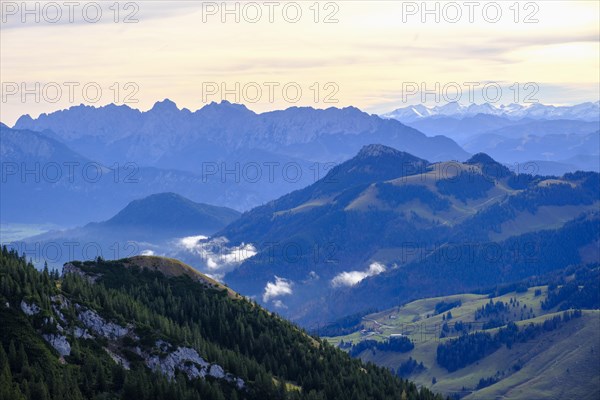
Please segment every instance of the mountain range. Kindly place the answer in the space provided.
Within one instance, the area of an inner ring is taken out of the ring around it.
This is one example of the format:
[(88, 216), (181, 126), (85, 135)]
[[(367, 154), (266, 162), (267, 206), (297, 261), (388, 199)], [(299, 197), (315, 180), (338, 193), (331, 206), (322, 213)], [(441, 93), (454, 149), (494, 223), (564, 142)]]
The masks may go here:
[[(204, 398), (341, 398), (435, 398), (432, 394), (371, 365), (366, 367), (282, 319), (288, 318), (313, 332), (333, 332), (354, 345), (335, 339), (338, 346), (396, 372), (410, 370), (419, 385), (438, 385), (444, 393), (477, 396), (517, 394), (510, 381), (548, 391), (548, 383), (534, 374), (518, 373), (518, 367), (533, 368), (561, 348), (572, 348), (567, 333), (591, 332), (594, 313), (559, 314), (559, 307), (579, 307), (593, 298), (593, 278), (600, 258), (600, 175), (597, 171), (599, 135), (596, 121), (551, 118), (566, 110), (520, 119), (502, 115), (430, 116), (413, 121), (429, 134), (438, 127), (451, 137), (429, 136), (400, 122), (369, 115), (354, 108), (318, 110), (300, 107), (258, 115), (242, 106), (223, 102), (192, 112), (165, 100), (144, 113), (124, 106), (78, 107), (34, 118), (22, 117), (14, 128), (0, 125), (2, 168), (1, 227), (9, 222), (56, 223), (64, 227), (11, 243), (16, 252), (4, 248), (0, 257), (2, 318), (7, 327), (0, 336), (0, 397), (16, 398), (30, 377), (36, 382), (34, 398), (68, 398), (56, 380), (74, 382), (71, 398), (102, 397), (107, 390), (128, 398), (178, 397), (201, 393)], [(432, 345), (416, 345), (381, 318), (450, 320), (449, 309), (465, 321), (488, 298), (524, 293), (518, 299), (537, 309), (499, 322), (488, 318), (482, 331), (446, 330), (433, 360)], [(531, 335), (561, 342), (561, 346), (531, 347)], [(465, 340), (481, 341), (490, 348), (481, 354), (473, 354)], [(474, 362), (503, 368), (495, 373), (475, 373)], [(63, 277), (46, 269), (36, 272), (31, 263), (53, 269), (65, 264)], [(402, 356), (412, 345), (424, 366)], [(582, 389), (567, 393), (585, 397), (591, 393), (585, 384)], [(374, 343), (367, 339), (380, 330), (387, 335)], [(539, 309), (553, 319), (549, 322), (536, 319)], [(570, 354), (588, 364), (586, 351)], [(518, 342), (517, 348), (535, 355), (526, 357), (509, 347)], [(583, 118), (585, 106), (568, 115)], [(288, 166), (302, 173), (294, 179)], [(533, 301), (539, 290), (547, 298)], [(401, 309), (420, 310), (403, 316)], [(457, 298), (467, 304), (451, 306)]]
[[(0, 130), (0, 155), (2, 159), (2, 177), (3, 195), (0, 201), (0, 215), (3, 223), (52, 223), (64, 227), (81, 225), (91, 221), (106, 220), (134, 200), (157, 193), (174, 192), (197, 201), (228, 206), (241, 210), (247, 209), (267, 201), (311, 180), (313, 173), (306, 162), (297, 162), (293, 165), (306, 172), (297, 181), (283, 179), (280, 169), (271, 182), (267, 175), (258, 181), (254, 181), (254, 175), (241, 179), (240, 174), (223, 179), (220, 171), (204, 175), (202, 171), (190, 172), (180, 170), (141, 166), (135, 163), (103, 164), (76, 152), (63, 143), (43, 133), (26, 130), (17, 130), (2, 126)], [(242, 152), (231, 155), (243, 165), (248, 156)]]
[(171, 101), (167, 99), (156, 103), (149, 111), (144, 112), (125, 106), (108, 105), (103, 107), (74, 106), (69, 109), (41, 115), (35, 119), (25, 114), (16, 123), (14, 129), (28, 129), (41, 132), (48, 131), (75, 150), (95, 160), (109, 164), (126, 160), (143, 165), (200, 172), (203, 162), (218, 162), (229, 159), (228, 153), (241, 149), (246, 152), (256, 149), (268, 152), (266, 158), (276, 155), (315, 162), (338, 162), (352, 155), (364, 144), (382, 142), (434, 160), (453, 158), (462, 159), (467, 155), (459, 146), (445, 138), (428, 138), (419, 132), (396, 122), (365, 113), (353, 107), (320, 109), (297, 107), (258, 114), (239, 104), (232, 104), (226, 101), (209, 104), (193, 112), (187, 109), (180, 109)]
[(555, 120), (567, 119), (571, 120), (598, 121), (600, 114), (600, 102), (588, 102), (570, 106), (562, 106), (546, 105), (539, 103), (499, 105), (492, 103), (473, 104), (465, 105), (453, 101), (444, 105), (431, 107), (421, 104), (403, 107), (382, 115), (383, 117), (396, 119), (408, 123), (424, 118), (445, 116), (460, 119), (467, 117), (472, 117), (480, 114), (504, 117), (514, 120), (526, 119)]
[[(407, 302), (419, 295), (443, 295), (456, 290), (474, 290), (520, 279), (546, 270), (594, 259), (593, 243), (598, 240), (598, 174), (590, 172), (545, 177), (515, 172), (485, 154), (478, 154), (464, 162), (452, 161), (434, 162), (382, 145), (366, 145), (352, 158), (336, 166), (314, 183), (239, 215), (235, 210), (198, 204), (174, 194), (165, 193), (136, 200), (104, 222), (89, 224), (80, 228), (51, 232), (22, 240), (24, 248), (60, 243), (94, 244), (94, 251), (113, 258), (143, 254), (156, 254), (182, 259), (200, 270), (226, 282), (239, 292), (307, 326), (325, 322), (374, 307), (384, 307), (400, 298)], [(450, 249), (464, 251), (465, 242), (475, 258), (467, 262), (461, 258), (453, 263), (439, 263)], [(535, 262), (527, 265), (528, 259), (513, 259), (506, 247), (533, 246)], [(490, 248), (505, 255), (498, 260), (477, 260), (478, 268), (486, 268), (486, 273), (473, 270), (476, 257), (485, 257)], [(70, 252), (64, 251), (53, 263), (67, 262)], [(421, 279), (431, 282), (424, 288), (412, 284)], [(444, 285), (441, 280), (452, 281), (452, 285)]]
[[(466, 160), (470, 153), (484, 152), (519, 172), (560, 175), (577, 170), (600, 170), (598, 122), (590, 121), (596, 103), (587, 103), (569, 108), (546, 107), (547, 112), (532, 112), (543, 106), (503, 107), (501, 112), (491, 105), (465, 107), (454, 104), (431, 109), (427, 117), (407, 120), (417, 129), (410, 128), (397, 121), (370, 115), (352, 107), (320, 109), (291, 107), (285, 110), (257, 114), (242, 105), (227, 102), (211, 103), (196, 111), (180, 109), (171, 100), (164, 100), (145, 112), (125, 106), (108, 105), (103, 107), (77, 106), (32, 118), (27, 115), (20, 117), (13, 129), (1, 124), (0, 154), (3, 160), (2, 183), (7, 189), (0, 203), (2, 223), (44, 223), (67, 227), (108, 219), (131, 201), (159, 192), (174, 192), (196, 201), (224, 206), (245, 211), (313, 183), (326, 175), (333, 166), (353, 156), (364, 144), (379, 143), (394, 147), (431, 161)], [(533, 113), (519, 120), (515, 110), (529, 110)], [(28, 213), (20, 213), (22, 207), (27, 205)], [(542, 119), (559, 117), (579, 119)]]
[[(351, 107), (342, 109), (334, 108), (323, 110), (293, 107), (286, 110), (257, 114), (240, 105), (227, 102), (212, 103), (194, 112), (178, 108), (172, 101), (164, 100), (145, 113), (127, 106), (110, 105), (102, 107), (76, 106), (32, 119), (27, 115), (20, 118), (13, 128), (0, 126), (0, 151), (4, 165), (3, 183), (8, 189), (1, 200), (2, 222), (41, 222), (67, 226), (80, 225), (90, 221), (107, 219), (131, 201), (154, 193), (175, 192), (196, 201), (221, 205), (244, 211), (314, 182), (324, 176), (333, 165), (353, 155), (365, 144), (376, 142), (385, 143), (433, 160), (467, 158), (469, 154), (451, 140), (442, 136), (431, 138), (396, 121), (383, 119)], [(28, 213), (19, 213), (27, 205)]]
[[(599, 174), (593, 173), (567, 174), (560, 178), (516, 174), (484, 154), (479, 154), (463, 163), (449, 162), (433, 163), (382, 145), (366, 146), (353, 158), (339, 165), (319, 182), (247, 212), (210, 239), (201, 239), (198, 245), (209, 246), (212, 240), (234, 247), (252, 243), (258, 254), (240, 260), (239, 267), (227, 270), (224, 279), (231, 287), (278, 309), (283, 314), (304, 324), (322, 323), (369, 308), (388, 306), (398, 301), (404, 302), (425, 295), (445, 295), (457, 290), (476, 290), (594, 259), (594, 245), (599, 239)], [(519, 248), (516, 256), (509, 250)]]
[(562, 174), (578, 170), (589, 170), (600, 171), (600, 156), (598, 143), (600, 139), (600, 115), (599, 102), (594, 103), (584, 103), (574, 106), (546, 106), (541, 104), (497, 106), (489, 103), (466, 106), (455, 103), (449, 103), (443, 106), (428, 107), (421, 105), (402, 108), (381, 116), (398, 120), (430, 136), (443, 135), (453, 139), (471, 153), (483, 152), (506, 164), (533, 167), (541, 174)]

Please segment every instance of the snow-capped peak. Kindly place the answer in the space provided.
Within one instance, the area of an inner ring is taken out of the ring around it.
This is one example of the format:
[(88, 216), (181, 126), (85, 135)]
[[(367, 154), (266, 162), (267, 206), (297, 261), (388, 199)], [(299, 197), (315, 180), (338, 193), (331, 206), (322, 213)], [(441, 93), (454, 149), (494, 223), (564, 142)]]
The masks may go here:
[(545, 105), (540, 103), (526, 104), (518, 104), (514, 103), (506, 105), (497, 105), (488, 103), (463, 105), (457, 102), (450, 102), (444, 105), (429, 107), (422, 104), (413, 105), (397, 109), (391, 112), (381, 115), (382, 118), (395, 119), (405, 123), (409, 123), (423, 118), (439, 116), (443, 116), (461, 119), (466, 117), (470, 117), (480, 114), (491, 115), (515, 119), (529, 118), (534, 119), (569, 119), (591, 121), (597, 121), (600, 117), (600, 102), (588, 102), (570, 106), (563, 106)]

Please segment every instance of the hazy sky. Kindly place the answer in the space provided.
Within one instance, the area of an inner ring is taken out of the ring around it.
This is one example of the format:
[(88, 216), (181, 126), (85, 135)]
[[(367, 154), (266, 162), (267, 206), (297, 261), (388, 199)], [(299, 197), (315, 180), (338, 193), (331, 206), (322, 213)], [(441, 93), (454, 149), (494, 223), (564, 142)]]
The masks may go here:
[[(459, 89), (462, 103), (494, 100), (498, 103), (537, 101), (547, 104), (571, 104), (599, 99), (600, 50), (599, 1), (575, 1), (499, 2), (426, 2), (431, 14), (423, 14), (423, 2), (384, 1), (290, 2), (228, 2), (227, 9), (234, 12), (226, 15), (221, 2), (166, 2), (154, 1), (117, 2), (80, 2), (70, 10), (63, 2), (28, 4), (31, 14), (25, 14), (20, 2), (3, 1), (0, 42), (2, 94), (0, 119), (11, 126), (21, 114), (36, 115), (82, 103), (100, 105), (127, 100), (129, 105), (146, 111), (155, 101), (170, 98), (180, 106), (194, 110), (211, 101), (238, 100), (257, 112), (296, 106), (328, 107), (353, 105), (369, 112), (378, 113), (421, 102), (420, 85), (431, 91), (425, 101), (431, 105), (455, 99)], [(22, 98), (23, 88), (33, 92)], [(98, 16), (96, 6), (101, 3), (102, 14)], [(498, 87), (503, 95), (496, 101)]]

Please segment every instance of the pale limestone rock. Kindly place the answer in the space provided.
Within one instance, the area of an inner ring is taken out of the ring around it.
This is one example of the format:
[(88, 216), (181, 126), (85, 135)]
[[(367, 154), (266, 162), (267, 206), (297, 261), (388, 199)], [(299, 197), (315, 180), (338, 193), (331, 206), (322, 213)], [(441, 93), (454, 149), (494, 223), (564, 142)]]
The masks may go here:
[(71, 349), (71, 347), (65, 336), (59, 335), (49, 334), (51, 335), (43, 335), (43, 338), (54, 347), (61, 356), (69, 356)]
[(40, 312), (40, 307), (39, 307), (34, 303), (29, 304), (23, 300), (22, 300), (20, 304), (20, 306), (23, 312), (27, 315), (31, 316), (36, 314)]
[[(179, 347), (164, 357), (160, 357), (156, 355), (141, 354), (144, 358), (148, 367), (165, 375), (171, 379), (174, 378), (177, 369), (185, 373), (189, 379), (198, 378), (203, 378), (208, 376), (234, 383), (238, 389), (242, 389), (246, 386), (243, 380), (229, 373), (226, 373), (220, 365), (209, 363), (200, 356), (195, 349), (184, 347)], [(172, 346), (166, 342), (160, 340), (156, 342), (156, 347), (166, 353)]]
[(88, 339), (92, 339), (93, 337), (88, 333), (87, 329), (82, 328), (78, 327), (75, 327), (73, 333), (74, 336), (79, 339), (79, 338)]
[(79, 320), (89, 329), (99, 335), (111, 340), (113, 340), (121, 338), (129, 333), (129, 329), (111, 322), (107, 322), (95, 312), (90, 310), (85, 310), (78, 315)]

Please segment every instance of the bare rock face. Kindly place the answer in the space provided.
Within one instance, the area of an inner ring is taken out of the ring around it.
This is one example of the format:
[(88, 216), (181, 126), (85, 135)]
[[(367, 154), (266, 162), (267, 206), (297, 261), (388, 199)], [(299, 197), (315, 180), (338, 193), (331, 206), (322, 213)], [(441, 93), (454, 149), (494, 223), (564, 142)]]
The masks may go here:
[[(151, 369), (161, 373), (173, 380), (177, 369), (185, 373), (189, 379), (202, 378), (209, 376), (219, 379), (223, 379), (234, 384), (240, 389), (244, 388), (245, 384), (243, 380), (229, 373), (226, 373), (220, 365), (209, 363), (200, 356), (195, 349), (184, 347), (178, 347), (175, 351), (168, 353), (165, 357), (160, 357), (156, 355), (141, 355), (145, 358), (146, 364)], [(157, 341), (156, 346), (164, 352), (171, 346), (163, 341)]]
[(221, 379), (225, 378), (225, 373), (222, 367), (216, 364), (212, 364), (214, 365), (211, 365), (209, 370), (208, 375), (213, 377), (216, 378)]
[(66, 319), (62, 312), (62, 310), (68, 307), (70, 303), (63, 295), (56, 295), (51, 297), (52, 305), (52, 309), (54, 313), (58, 318), (60, 322), (66, 325), (67, 323)]
[(115, 340), (123, 337), (130, 333), (129, 329), (114, 323), (106, 321), (96, 313), (90, 310), (84, 310), (78, 316), (79, 320), (89, 329), (93, 332), (110, 340)]
[(174, 378), (176, 369), (184, 371), (190, 379), (200, 377), (206, 376), (206, 371), (210, 364), (203, 359), (194, 349), (185, 347), (178, 347), (175, 352), (170, 353), (162, 359), (156, 355), (146, 357), (146, 363), (149, 368), (162, 373), (170, 378)]
[(46, 334), (42, 337), (62, 356), (68, 356), (71, 351), (71, 347), (65, 336), (59, 335), (50, 334)]
[(73, 331), (73, 336), (74, 334), (75, 338), (92, 339), (93, 337), (88, 333), (87, 329), (82, 328), (78, 327), (75, 327)]
[[(60, 310), (69, 303), (57, 297), (53, 299), (52, 309), (58, 317), (46, 317), (43, 322), (47, 325), (54, 325), (59, 333), (53, 334), (44, 334), (43, 338), (58, 352), (63, 363), (64, 357), (71, 354), (71, 346), (63, 332), (71, 332), (74, 338), (92, 339), (97, 335), (112, 341), (104, 349), (114, 362), (121, 365), (126, 369), (130, 369), (130, 362), (122, 355), (117, 340), (127, 336), (134, 340), (139, 340), (138, 336), (133, 333), (133, 327), (120, 325), (106, 320), (97, 313), (78, 304), (74, 305), (77, 312), (77, 318), (84, 326), (68, 326), (66, 319)], [(234, 384), (240, 389), (244, 388), (245, 384), (243, 380), (224, 370), (222, 366), (210, 363), (200, 356), (195, 349), (188, 347), (175, 346), (163, 340), (157, 340), (154, 349), (159, 351), (145, 352), (138, 345), (135, 349), (135, 353), (141, 356), (149, 368), (166, 376), (170, 379), (174, 379), (177, 371), (185, 373), (189, 379), (204, 378), (208, 376), (218, 379), (222, 379)], [(20, 307), (26, 315), (37, 315), (41, 310), (39, 306), (22, 301)], [(69, 327), (65, 330), (57, 321), (64, 323)]]
[(22, 300), (20, 304), (20, 306), (22, 310), (26, 315), (31, 316), (36, 314), (40, 312), (40, 307), (38, 306), (34, 303), (29, 304), (23, 300)]

